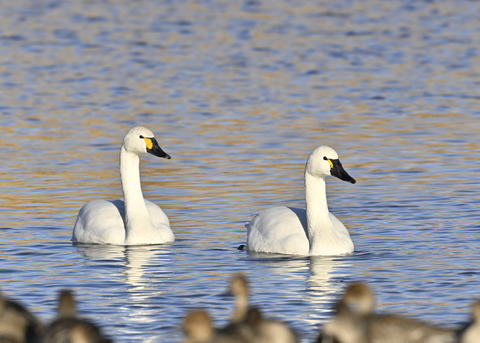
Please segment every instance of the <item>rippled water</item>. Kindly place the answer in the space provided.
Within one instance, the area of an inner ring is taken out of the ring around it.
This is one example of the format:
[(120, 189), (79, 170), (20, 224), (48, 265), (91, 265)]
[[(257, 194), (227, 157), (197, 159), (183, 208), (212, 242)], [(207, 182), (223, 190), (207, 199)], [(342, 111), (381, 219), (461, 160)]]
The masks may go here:
[[(58, 289), (74, 288), (82, 314), (95, 320), (118, 342), (180, 342), (182, 317), (192, 308), (208, 308), (219, 326), (226, 322), (233, 303), (222, 295), (233, 272), (245, 272), (251, 281), (253, 302), (270, 315), (285, 320), (301, 333), (304, 342), (311, 341), (331, 314), (331, 305), (350, 281), (363, 280), (372, 283), (381, 310), (398, 312), (446, 325), (455, 325), (468, 319), (471, 300), (479, 296), (480, 202), (480, 141), (480, 50), (479, 1), (164, 1), (28, 1), (2, 2), (0, 29), (1, 168), (0, 173), (0, 289), (8, 296), (20, 300), (47, 322), (54, 316)], [(322, 143), (336, 148), (346, 169), (358, 182), (354, 186), (332, 178), (328, 184), (329, 208), (349, 227), (356, 249), (353, 255), (337, 257), (301, 257), (250, 255), (235, 248), (246, 239), (244, 224), (257, 211), (275, 203), (303, 207), (303, 167), (311, 150)], [(141, 164), (144, 195), (159, 204), (169, 216), (177, 240), (173, 245), (141, 247), (72, 246), (69, 240), (78, 209), (88, 200), (121, 198), (118, 164), (119, 146), (127, 130), (138, 123), (149, 127), (172, 160), (145, 158)]]

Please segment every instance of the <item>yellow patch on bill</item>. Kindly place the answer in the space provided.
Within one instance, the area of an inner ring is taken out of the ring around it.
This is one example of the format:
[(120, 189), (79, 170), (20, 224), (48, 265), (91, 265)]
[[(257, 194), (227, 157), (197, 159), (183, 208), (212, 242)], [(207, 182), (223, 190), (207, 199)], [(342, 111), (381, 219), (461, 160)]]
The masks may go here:
[(152, 149), (153, 147), (153, 143), (151, 139), (146, 137), (144, 137), (144, 138), (146, 145), (147, 149)]
[(331, 167), (332, 169), (333, 167), (333, 162), (329, 159), (326, 160), (329, 162), (329, 163)]

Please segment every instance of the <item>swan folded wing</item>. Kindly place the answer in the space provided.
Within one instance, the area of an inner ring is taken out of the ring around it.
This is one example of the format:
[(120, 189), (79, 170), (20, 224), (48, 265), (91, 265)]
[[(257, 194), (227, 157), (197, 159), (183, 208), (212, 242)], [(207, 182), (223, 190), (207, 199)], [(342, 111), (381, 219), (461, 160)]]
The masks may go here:
[(124, 211), (124, 205), (122, 200), (109, 201), (103, 200), (93, 200), (84, 205), (79, 212), (74, 228), (71, 241), (81, 243), (108, 244), (123, 245), (125, 240), (125, 228), (123, 219)]
[(334, 233), (337, 238), (331, 246), (332, 252), (328, 255), (333, 255), (350, 253), (354, 251), (354, 245), (352, 241), (348, 230), (342, 222), (338, 219), (337, 219), (335, 215), (330, 212), (329, 216), (332, 223), (335, 228)]
[(286, 254), (307, 255), (309, 251), (309, 243), (302, 223), (306, 221), (306, 217), (305, 210), (295, 209), (281, 206), (279, 207), (273, 207), (262, 211), (257, 214), (247, 226), (247, 240), (246, 249), (249, 251)]
[(161, 237), (161, 243), (170, 243), (175, 241), (175, 238), (170, 226), (169, 220), (167, 216), (161, 208), (157, 205), (149, 200), (145, 200), (146, 205), (152, 225)]

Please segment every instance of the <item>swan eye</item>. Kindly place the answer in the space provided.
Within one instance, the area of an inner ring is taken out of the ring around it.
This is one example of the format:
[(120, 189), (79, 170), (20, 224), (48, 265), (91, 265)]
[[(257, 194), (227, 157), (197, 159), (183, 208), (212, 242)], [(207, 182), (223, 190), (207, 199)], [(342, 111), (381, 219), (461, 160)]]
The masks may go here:
[(139, 138), (144, 140), (146, 145), (147, 149), (152, 149), (153, 147), (153, 142), (151, 138), (145, 137), (142, 135), (140, 135)]
[(329, 162), (331, 168), (333, 168), (333, 162), (325, 156), (324, 155), (323, 159)]

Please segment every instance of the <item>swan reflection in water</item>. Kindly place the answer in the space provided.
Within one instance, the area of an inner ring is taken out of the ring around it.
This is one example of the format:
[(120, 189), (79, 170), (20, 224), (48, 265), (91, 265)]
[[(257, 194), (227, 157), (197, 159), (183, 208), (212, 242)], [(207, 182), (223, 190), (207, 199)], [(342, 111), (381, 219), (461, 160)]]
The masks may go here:
[[(101, 278), (110, 283), (114, 282), (118, 284), (112, 294), (108, 294), (110, 305), (117, 309), (119, 317), (123, 317), (137, 332), (158, 332), (159, 326), (158, 315), (164, 311), (159, 300), (151, 300), (157, 297), (163, 297), (165, 292), (164, 288), (154, 287), (157, 283), (151, 279), (170, 275), (170, 267), (169, 246), (163, 245), (129, 246), (97, 245), (76, 245), (77, 252), (88, 259), (84, 263), (91, 263), (93, 267), (101, 263), (109, 263), (113, 268), (117, 267), (122, 271), (104, 275), (99, 273), (91, 276), (94, 278)], [(145, 342), (158, 341), (158, 335), (145, 335)], [(113, 321), (105, 324), (114, 326), (118, 324)], [(105, 320), (114, 320), (110, 316), (106, 316)], [(97, 272), (91, 267), (92, 274)], [(95, 301), (102, 301), (98, 297)]]
[[(263, 287), (273, 291), (278, 290), (279, 295), (269, 297), (269, 308), (284, 309), (286, 301), (305, 304), (306, 312), (300, 319), (308, 325), (315, 328), (328, 320), (333, 314), (333, 305), (344, 288), (345, 284), (349, 282), (350, 273), (348, 271), (352, 261), (351, 256), (313, 256), (307, 257), (248, 252), (252, 264), (251, 275), (258, 269), (263, 274), (250, 278), (259, 284), (261, 281)], [(304, 285), (305, 292), (298, 292), (300, 285)], [(282, 284), (278, 285), (279, 278), (271, 275), (278, 275)], [(253, 268), (253, 264), (259, 266)], [(270, 276), (264, 279), (264, 275)]]
[[(114, 265), (123, 266), (124, 268), (120, 274), (125, 276), (124, 282), (132, 287), (126, 290), (132, 291), (148, 287), (150, 283), (150, 279), (146, 277), (150, 265), (155, 265), (155, 270), (151, 270), (157, 274), (162, 271), (161, 266), (167, 265), (170, 260), (167, 256), (168, 252), (167, 246), (159, 245), (131, 246), (98, 245), (76, 245), (77, 250), (82, 256), (87, 257), (89, 261), (95, 263), (109, 261)], [(109, 274), (109, 279), (113, 276)]]
[(315, 327), (329, 319), (333, 312), (333, 305), (337, 299), (339, 293), (343, 290), (344, 286), (348, 281), (349, 275), (348, 271), (351, 261), (348, 256), (310, 256), (309, 261), (310, 276), (307, 279), (307, 291), (310, 307), (310, 316), (304, 319), (311, 325)]

